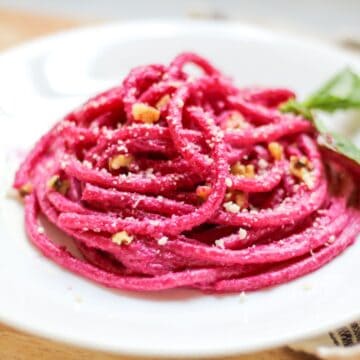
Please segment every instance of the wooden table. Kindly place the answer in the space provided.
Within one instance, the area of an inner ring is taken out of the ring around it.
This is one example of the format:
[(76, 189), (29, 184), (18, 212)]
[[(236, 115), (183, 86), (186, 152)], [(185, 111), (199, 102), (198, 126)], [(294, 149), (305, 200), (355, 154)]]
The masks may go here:
[[(129, 357), (112, 355), (80, 349), (46, 340), (22, 333), (8, 327), (0, 324), (0, 360), (86, 360), (126, 360), (135, 359)], [(49, 33), (78, 26), (90, 22), (89, 20), (75, 20), (62, 18), (37, 15), (14, 11), (0, 9), (0, 50)], [(255, 354), (230, 357), (225, 358), (230, 360), (309, 360), (315, 358), (302, 354), (296, 353), (286, 348), (280, 348)]]

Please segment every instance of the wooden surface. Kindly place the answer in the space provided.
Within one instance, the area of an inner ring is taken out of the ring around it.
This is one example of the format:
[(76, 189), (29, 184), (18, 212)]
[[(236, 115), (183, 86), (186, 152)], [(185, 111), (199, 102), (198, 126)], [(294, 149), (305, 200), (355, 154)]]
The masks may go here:
[[(142, 360), (139, 358), (113, 355), (90, 351), (67, 346), (20, 333), (9, 329), (0, 325), (0, 359), (3, 360)], [(293, 352), (289, 349), (281, 348), (255, 354), (221, 358), (221, 360), (309, 360), (314, 359), (309, 356)], [(155, 360), (153, 357), (151, 360)]]
[[(112, 355), (80, 349), (68, 346), (21, 333), (0, 324), (0, 360), (91, 360), (125, 360), (136, 359), (131, 357), (119, 356)], [(88, 22), (84, 20), (75, 20), (60, 18), (17, 12), (5, 9), (0, 9), (0, 50), (4, 49), (34, 38), (38, 36), (45, 35), (60, 30), (78, 26)], [(296, 353), (286, 348), (280, 348), (269, 351), (253, 354), (225, 358), (229, 360), (309, 360), (315, 358), (302, 354)]]

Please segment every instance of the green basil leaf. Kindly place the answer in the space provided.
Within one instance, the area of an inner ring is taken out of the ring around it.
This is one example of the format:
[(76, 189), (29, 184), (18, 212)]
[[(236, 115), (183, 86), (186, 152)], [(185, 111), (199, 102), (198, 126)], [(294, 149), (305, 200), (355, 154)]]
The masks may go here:
[(337, 133), (330, 132), (323, 123), (313, 115), (312, 110), (316, 109), (329, 112), (340, 110), (360, 108), (360, 76), (347, 68), (340, 72), (331, 79), (322, 87), (304, 101), (300, 102), (292, 99), (280, 105), (279, 110), (283, 112), (291, 112), (302, 116), (313, 123), (319, 134), (320, 145), (324, 146), (360, 164), (360, 150), (355, 144), (345, 137)]
[(339, 134), (332, 132), (328, 131), (322, 121), (315, 119), (314, 123), (319, 133), (319, 137), (318, 139), (319, 145), (324, 146), (331, 150), (336, 152), (354, 161), (360, 165), (360, 149), (351, 141), (345, 137)]
[(293, 99), (290, 99), (290, 100), (280, 105), (279, 110), (280, 108), (280, 111), (285, 113), (288, 112), (303, 116), (304, 118), (309, 120), (311, 121), (313, 120), (313, 116), (310, 109), (306, 107), (306, 105)]
[(341, 109), (356, 108), (360, 108), (360, 76), (356, 74), (348, 68), (345, 68), (326, 83), (326, 84), (304, 101), (303, 105), (309, 109), (318, 109), (330, 112)]

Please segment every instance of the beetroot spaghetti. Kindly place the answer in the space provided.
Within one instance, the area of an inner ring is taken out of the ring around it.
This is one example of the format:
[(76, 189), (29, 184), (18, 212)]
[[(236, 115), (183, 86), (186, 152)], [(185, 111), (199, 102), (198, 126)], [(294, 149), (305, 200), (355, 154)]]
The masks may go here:
[[(169, 65), (151, 65), (134, 68), (122, 84), (96, 96), (61, 120), (39, 140), (18, 170), (14, 185), (25, 198), (25, 221), (27, 232), (33, 244), (46, 256), (66, 269), (111, 288), (141, 291), (151, 291), (179, 287), (189, 287), (211, 292), (233, 292), (250, 291), (284, 283), (320, 268), (351, 245), (360, 231), (359, 198), (357, 186), (358, 165), (349, 166), (320, 147), (316, 140), (317, 135), (312, 123), (299, 115), (281, 113), (277, 107), (295, 96), (292, 91), (285, 89), (268, 89), (238, 88), (203, 58), (192, 53), (178, 55)], [(49, 238), (40, 222), (39, 215), (43, 216), (71, 238), (81, 255), (75, 255)], [(199, 67), (201, 75), (193, 76), (186, 71), (188, 63)]]

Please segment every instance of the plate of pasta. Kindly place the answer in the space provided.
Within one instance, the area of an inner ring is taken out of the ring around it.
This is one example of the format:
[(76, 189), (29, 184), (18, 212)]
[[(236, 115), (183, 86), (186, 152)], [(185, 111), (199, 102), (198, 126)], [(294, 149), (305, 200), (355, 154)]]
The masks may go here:
[(360, 210), (360, 149), (360, 61), (355, 55), (308, 39), (239, 24), (183, 21), (143, 21), (90, 27), (48, 37), (5, 52), (0, 56), (0, 111), (1, 175), (0, 230), (1, 237), (0, 276), (3, 290), (0, 300), (0, 320), (20, 329), (59, 341), (117, 353), (158, 356), (212, 356), (254, 351), (314, 335), (359, 316), (360, 293), (356, 271), (359, 256)]

